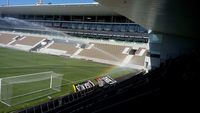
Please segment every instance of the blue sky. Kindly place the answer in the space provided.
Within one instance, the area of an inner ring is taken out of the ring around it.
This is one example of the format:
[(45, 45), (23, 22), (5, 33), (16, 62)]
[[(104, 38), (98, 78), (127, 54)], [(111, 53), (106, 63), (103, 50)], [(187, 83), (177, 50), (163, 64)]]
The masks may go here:
[[(43, 3), (47, 3), (46, 4), (50, 2), (54, 4), (67, 3), (87, 3), (94, 2), (94, 0), (42, 0), (45, 2)], [(9, 0), (11, 5), (18, 5), (31, 4), (35, 4), (37, 0)], [(3, 5), (7, 3), (7, 0), (0, 0), (0, 5)]]

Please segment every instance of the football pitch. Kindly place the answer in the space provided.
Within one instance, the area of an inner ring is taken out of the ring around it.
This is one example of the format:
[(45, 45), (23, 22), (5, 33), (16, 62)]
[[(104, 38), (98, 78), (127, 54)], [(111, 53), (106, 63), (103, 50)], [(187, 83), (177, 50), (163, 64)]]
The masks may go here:
[[(90, 61), (85, 60), (75, 59), (64, 57), (55, 56), (43, 54), (27, 52), (10, 49), (4, 48), (0, 48), (0, 78), (16, 76), (27, 74), (44, 72), (51, 71), (52, 71), (59, 74), (63, 74), (61, 91), (56, 93), (52, 93), (50, 96), (53, 98), (66, 95), (72, 92), (72, 84), (84, 81), (85, 80), (89, 80), (89, 79), (95, 82), (96, 77), (108, 74), (112, 76), (114, 78), (131, 73), (137, 72), (137, 70), (120, 68), (115, 66), (105, 64), (97, 63)], [(15, 111), (21, 109), (41, 103), (48, 101), (48, 97), (49, 95), (42, 97), (38, 99), (33, 98), (41, 95), (41, 93), (46, 93), (50, 91), (46, 89), (46, 91), (25, 96), (22, 98), (18, 98), (11, 100), (14, 101), (19, 101), (19, 99), (23, 99), (32, 100), (25, 103), (20, 104), (13, 106), (10, 107), (2, 103), (0, 103), (0, 113)], [(32, 88), (36, 88), (41, 86), (45, 83), (39, 82), (41, 83), (35, 83), (30, 87), (26, 87), (25, 83), (13, 89), (13, 93), (17, 94), (21, 92), (23, 88), (23, 90), (29, 90)]]

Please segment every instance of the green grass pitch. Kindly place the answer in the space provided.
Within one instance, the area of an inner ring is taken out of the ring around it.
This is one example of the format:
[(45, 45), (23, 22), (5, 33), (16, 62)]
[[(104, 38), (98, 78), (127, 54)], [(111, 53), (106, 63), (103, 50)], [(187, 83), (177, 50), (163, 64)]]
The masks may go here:
[[(104, 74), (109, 73), (114, 77), (115, 77), (127, 74), (131, 72), (136, 72), (136, 70), (130, 69), (117, 69), (119, 68), (111, 65), (97, 63), (90, 61), (75, 59), (49, 55), (34, 53), (27, 52), (10, 49), (4, 48), (0, 48), (0, 78), (12, 76), (16, 76), (26, 74), (43, 72), (50, 71), (54, 71), (55, 73), (64, 74), (62, 83), (63, 85), (62, 90), (58, 93), (57, 93), (50, 95), (50, 96), (54, 98), (65, 95), (71, 92), (72, 92), (72, 84), (75, 83), (88, 79), (93, 80), (98, 76), (100, 76)], [(0, 113), (9, 112), (35, 105), (48, 101), (48, 99), (46, 95), (45, 97), (41, 98), (21, 104), (10, 107), (7, 106), (1, 103), (0, 104)], [(41, 94), (38, 93), (24, 97), (23, 98), (31, 99), (32, 98)], [(19, 93), (20, 89), (15, 88), (14, 92)], [(30, 87), (21, 86), (23, 87), (23, 88), (28, 90)], [(14, 100), (12, 101), (16, 101), (18, 100)]]

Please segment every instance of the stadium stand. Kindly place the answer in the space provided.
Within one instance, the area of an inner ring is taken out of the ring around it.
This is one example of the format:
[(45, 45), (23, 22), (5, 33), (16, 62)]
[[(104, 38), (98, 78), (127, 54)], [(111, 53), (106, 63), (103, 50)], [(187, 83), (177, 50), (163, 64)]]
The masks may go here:
[(38, 37), (28, 36), (24, 36), (24, 38), (16, 41), (16, 42), (11, 45), (15, 45), (18, 44), (25, 45), (34, 46), (34, 45), (43, 40), (44, 40), (44, 38)]
[(144, 52), (142, 56), (140, 56), (134, 55), (130, 61), (131, 64), (139, 65), (144, 66), (145, 56), (146, 56), (146, 52)]
[(48, 47), (48, 48), (53, 49), (62, 50), (68, 52), (66, 53), (71, 55), (79, 49), (77, 47), (76, 49), (76, 44), (66, 43), (53, 43), (53, 44)]
[(0, 36), (0, 44), (6, 45), (10, 43), (10, 42), (14, 40), (14, 38), (18, 35), (4, 33), (1, 33)]
[[(4, 44), (7, 44), (6, 47), (11, 48), (23, 50), (27, 51), (31, 51), (41, 53), (56, 55), (61, 56), (67, 56), (71, 57), (84, 59), (88, 60), (92, 60), (98, 62), (115, 65), (119, 65), (123, 64), (124, 65), (128, 63), (132, 65), (128, 66), (129, 67), (133, 67), (135, 64), (134, 68), (137, 68), (140, 64), (140, 66), (144, 66), (144, 64), (145, 54), (135, 56), (137, 52), (139, 54), (141, 53), (140, 51), (147, 47), (143, 44), (139, 44), (135, 45), (133, 42), (135, 50), (132, 48), (132, 44), (129, 43), (126, 47), (125, 43), (121, 43), (108, 41), (103, 41), (97, 42), (100, 40), (87, 40), (83, 39), (84, 43), (83, 42), (71, 41), (67, 41), (64, 39), (59, 39), (41, 38), (46, 36), (31, 35), (31, 36), (20, 34), (20, 35), (16, 33), (17, 34), (11, 34), (1, 35), (1, 41), (8, 41)], [(139, 69), (143, 68), (144, 67), (139, 67)], [(135, 48), (139, 48), (138, 50)]]
[(111, 59), (111, 61), (122, 62), (127, 55), (123, 54), (122, 55), (123, 50), (127, 47), (125, 46), (121, 46), (106, 44), (91, 43), (89, 44), (94, 44), (94, 46), (90, 49), (84, 49), (79, 55), (79, 56), (83, 56), (91, 58), (96, 58), (110, 61)]
[(43, 41), (46, 39), (39, 37), (27, 36), (25, 36), (23, 37), (18, 40), (17, 40), (9, 46), (9, 47), (22, 50), (29, 51), (33, 49), (31, 48), (34, 48)]
[[(48, 32), (52, 30), (50, 28), (46, 29), (46, 27), (48, 27), (56, 29), (70, 35), (84, 38), (107, 39), (105, 40), (112, 39), (122, 41), (147, 43), (148, 41), (148, 34), (146, 29), (124, 17), (120, 16), (95, 16), (97, 17), (90, 16), (86, 18), (85, 16), (62, 15), (58, 16), (58, 19), (55, 20), (53, 14), (52, 16), (46, 15), (42, 16), (38, 15), (30, 15), (24, 16), (20, 15), (19, 17), (15, 15), (9, 14), (11, 15), (3, 14), (2, 13), (2, 17), (0, 20), (1, 24), (0, 29), (11, 31), (15, 30), (16, 31), (26, 32), (30, 33), (37, 33), (42, 34), (40, 33), (56, 35), (54, 34), (56, 33)], [(87, 20), (87, 18), (91, 18), (91, 20)], [(105, 18), (110, 18), (106, 21)], [(78, 17), (80, 19), (74, 19)]]
[(53, 40), (46, 39), (44, 40), (40, 43), (36, 45), (36, 46), (31, 49), (31, 51), (38, 51), (43, 48), (44, 48), (49, 45), (52, 41)]

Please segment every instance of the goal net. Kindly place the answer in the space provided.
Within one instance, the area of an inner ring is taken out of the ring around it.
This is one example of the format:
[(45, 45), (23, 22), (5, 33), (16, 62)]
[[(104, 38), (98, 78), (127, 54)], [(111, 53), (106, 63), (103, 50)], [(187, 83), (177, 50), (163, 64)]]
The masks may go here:
[(45, 72), (30, 74), (2, 78), (0, 78), (0, 101), (5, 104), (9, 106), (11, 106), (23, 103), (29, 101), (37, 99), (61, 91), (62, 78), (63, 76), (62, 74), (58, 74), (51, 71), (49, 72)]

